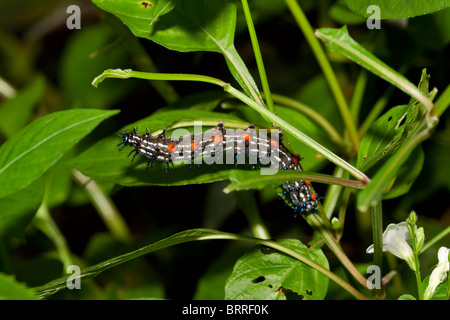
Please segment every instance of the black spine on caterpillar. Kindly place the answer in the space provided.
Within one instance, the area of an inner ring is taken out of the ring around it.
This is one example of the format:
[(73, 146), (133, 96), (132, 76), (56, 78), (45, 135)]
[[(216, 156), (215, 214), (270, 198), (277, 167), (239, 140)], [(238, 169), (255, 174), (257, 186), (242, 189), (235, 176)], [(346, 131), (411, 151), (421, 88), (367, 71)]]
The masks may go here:
[[(166, 174), (170, 163), (180, 160), (186, 160), (190, 163), (207, 155), (215, 158), (216, 163), (223, 163), (223, 153), (231, 155), (231, 159), (239, 163), (238, 156), (257, 156), (261, 159), (266, 158), (272, 161), (276, 158), (278, 162), (278, 169), (287, 170), (302, 171), (300, 164), (300, 158), (290, 152), (276, 140), (269, 139), (255, 134), (254, 126), (250, 125), (246, 130), (225, 130), (222, 123), (200, 134), (190, 134), (180, 139), (170, 139), (165, 136), (165, 130), (158, 136), (151, 136), (147, 129), (145, 135), (138, 135), (135, 129), (131, 132), (125, 131), (122, 135), (122, 142), (117, 145), (124, 145), (120, 150), (128, 146), (134, 147), (127, 157), (134, 153), (132, 161), (138, 152), (148, 159), (147, 167), (155, 161), (166, 162)], [(281, 196), (289, 206), (293, 208), (295, 213), (316, 212), (319, 198), (311, 189), (309, 181), (305, 180), (289, 182), (283, 183)]]

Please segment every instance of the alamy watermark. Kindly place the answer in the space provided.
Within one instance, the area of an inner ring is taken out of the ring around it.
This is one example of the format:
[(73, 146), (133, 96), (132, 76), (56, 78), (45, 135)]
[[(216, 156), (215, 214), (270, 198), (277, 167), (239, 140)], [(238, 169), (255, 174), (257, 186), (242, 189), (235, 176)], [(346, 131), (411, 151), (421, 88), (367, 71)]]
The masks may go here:
[(81, 271), (79, 266), (75, 265), (70, 265), (69, 267), (68, 265), (66, 272), (70, 274), (71, 274), (67, 279), (66, 284), (67, 288), (71, 290), (76, 289), (81, 289), (81, 281), (80, 277)]
[(77, 5), (71, 5), (67, 7), (66, 12), (66, 13), (71, 15), (66, 19), (66, 25), (69, 30), (77, 29), (81, 29), (81, 10), (79, 6)]
[(381, 289), (381, 271), (379, 266), (375, 265), (371, 265), (367, 268), (366, 273), (370, 275), (367, 278), (366, 285), (369, 290), (380, 289)]
[(366, 23), (367, 28), (371, 30), (374, 29), (381, 29), (381, 10), (379, 6), (375, 5), (371, 5), (367, 7), (366, 13), (367, 13), (371, 14), (367, 20)]

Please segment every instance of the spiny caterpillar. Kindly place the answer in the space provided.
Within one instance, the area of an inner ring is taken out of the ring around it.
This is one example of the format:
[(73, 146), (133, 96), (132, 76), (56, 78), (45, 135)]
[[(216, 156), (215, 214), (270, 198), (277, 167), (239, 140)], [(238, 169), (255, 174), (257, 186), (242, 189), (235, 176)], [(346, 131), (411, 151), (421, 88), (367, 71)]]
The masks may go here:
[[(238, 156), (242, 161), (242, 157), (257, 159), (259, 163), (265, 164), (269, 163), (277, 169), (286, 170), (302, 171), (299, 161), (299, 157), (288, 151), (279, 141), (279, 134), (269, 138), (265, 135), (257, 133), (253, 125), (244, 130), (225, 129), (222, 122), (218, 125), (204, 132), (185, 135), (180, 139), (166, 137), (165, 130), (157, 136), (151, 136), (147, 128), (145, 135), (139, 135), (135, 130), (122, 132), (122, 142), (117, 145), (124, 145), (120, 150), (128, 146), (134, 147), (128, 156), (134, 153), (132, 161), (138, 153), (148, 158), (147, 167), (155, 161), (166, 162), (166, 173), (173, 162), (181, 160), (189, 162), (206, 157), (217, 163), (223, 163), (223, 155), (231, 155), (232, 162), (243, 163), (238, 161)], [(317, 212), (317, 205), (319, 197), (312, 192), (309, 180), (299, 180), (301, 181), (287, 182), (283, 183), (281, 197), (298, 213)], [(229, 163), (229, 156), (226, 163)]]

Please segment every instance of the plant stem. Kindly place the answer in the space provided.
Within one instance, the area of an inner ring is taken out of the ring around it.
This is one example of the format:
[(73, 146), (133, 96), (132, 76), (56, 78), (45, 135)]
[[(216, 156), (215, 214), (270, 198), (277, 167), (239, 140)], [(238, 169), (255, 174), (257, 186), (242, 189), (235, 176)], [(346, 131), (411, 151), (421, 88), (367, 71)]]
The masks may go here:
[(109, 196), (96, 182), (90, 179), (77, 170), (73, 170), (72, 173), (74, 178), (79, 185), (83, 187), (92, 203), (110, 232), (116, 238), (125, 242), (131, 241), (131, 233), (126, 223)]
[(384, 94), (378, 99), (361, 125), (359, 129), (359, 133), (360, 137), (363, 137), (369, 128), (372, 124), (379, 116), (384, 109), (389, 99), (393, 92), (395, 87), (393, 86), (389, 86)]
[[(381, 199), (371, 206), (372, 233), (374, 248), (373, 264), (379, 267), (380, 273), (381, 274), (382, 267), (383, 247), (383, 229), (382, 210)], [(384, 287), (376, 288), (372, 291), (375, 297), (383, 297), (385, 294)]]
[(445, 237), (450, 234), (450, 226), (448, 226), (442, 231), (430, 240), (425, 243), (419, 253), (420, 254), (424, 252), (434, 245), (439, 241)]
[(344, 141), (342, 137), (328, 121), (328, 120), (319, 113), (310, 107), (298, 101), (288, 97), (276, 94), (272, 94), (272, 97), (275, 102), (296, 110), (310, 117), (314, 121), (318, 124), (327, 132), (329, 136), (332, 141), (340, 146), (344, 146)]
[(435, 116), (440, 117), (443, 113), (450, 105), (450, 86), (449, 84), (442, 94), (438, 99), (435, 104), (433, 110), (432, 110)]
[(332, 235), (323, 225), (320, 218), (315, 214), (311, 214), (308, 216), (310, 225), (316, 228), (320, 232), (321, 237), (342, 264), (363, 287), (367, 287), (367, 279), (360, 273), (342, 250)]
[(242, 191), (235, 193), (238, 201), (239, 206), (244, 213), (248, 221), (254, 237), (267, 240), (272, 238), (271, 237), (264, 223), (259, 214), (257, 206), (255, 202), (254, 196), (248, 191)]
[(242, 5), (245, 17), (251, 40), (259, 74), (268, 109), (275, 114), (275, 108), (273, 102), (271, 93), (261, 53), (256, 33), (251, 15), (251, 14), (247, 0), (241, 0)]
[(285, 0), (285, 1), (303, 33), (311, 48), (320, 66), (329, 85), (341, 114), (343, 120), (348, 131), (350, 139), (352, 143), (354, 151), (357, 151), (359, 147), (359, 136), (349, 108), (348, 104), (342, 91), (336, 76), (326, 55), (320, 43), (315, 36), (312, 28), (304, 13), (296, 0)]
[(420, 270), (418, 255), (417, 242), (416, 236), (415, 232), (412, 232), (411, 237), (412, 235), (413, 251), (414, 259), (415, 271), (416, 281), (418, 293), (419, 300), (423, 300), (424, 292), (423, 287)]
[(366, 87), (367, 81), (367, 76), (368, 78), (367, 72), (365, 69), (361, 69), (361, 70), (356, 81), (356, 82), (350, 105), (350, 109), (353, 116), (353, 120), (356, 125), (358, 124), (359, 120), (359, 116), (362, 103), (362, 100), (364, 96), (364, 92)]
[(35, 217), (35, 222), (37, 227), (52, 241), (55, 246), (58, 253), (59, 258), (64, 266), (64, 272), (68, 266), (72, 265), (72, 261), (71, 254), (65, 239), (58, 227), (51, 216), (47, 206), (44, 200), (39, 208)]

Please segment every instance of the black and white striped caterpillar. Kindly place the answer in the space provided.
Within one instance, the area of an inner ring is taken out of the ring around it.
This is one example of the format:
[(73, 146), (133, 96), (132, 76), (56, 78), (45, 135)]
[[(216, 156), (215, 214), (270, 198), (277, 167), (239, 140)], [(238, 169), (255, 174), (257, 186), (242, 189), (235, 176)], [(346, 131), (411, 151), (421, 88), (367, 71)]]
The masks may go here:
[[(272, 133), (269, 139), (262, 129), (257, 132), (252, 124), (246, 129), (225, 129), (222, 123), (204, 132), (185, 135), (181, 138), (167, 138), (164, 131), (156, 136), (151, 136), (147, 128), (145, 135), (139, 135), (135, 130), (122, 132), (122, 142), (117, 145), (124, 145), (120, 150), (128, 146), (134, 147), (128, 156), (134, 153), (132, 161), (138, 153), (148, 158), (147, 167), (155, 161), (166, 162), (166, 174), (170, 165), (177, 161), (182, 161), (198, 163), (198, 159), (202, 160), (209, 164), (222, 164), (225, 159), (227, 163), (245, 163), (245, 159), (249, 160), (251, 164), (259, 163), (265, 165), (270, 164), (272, 168), (286, 170), (302, 171), (299, 161), (299, 157), (288, 151), (279, 141), (279, 133)], [(283, 183), (281, 197), (298, 213), (317, 212), (317, 205), (319, 198), (311, 189), (309, 181), (305, 180), (289, 182)]]

